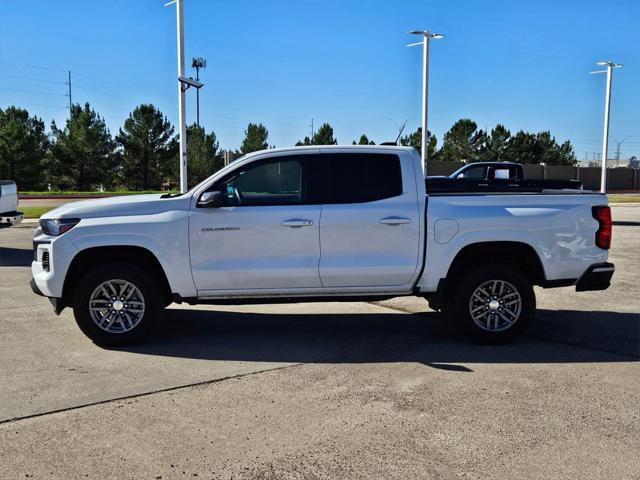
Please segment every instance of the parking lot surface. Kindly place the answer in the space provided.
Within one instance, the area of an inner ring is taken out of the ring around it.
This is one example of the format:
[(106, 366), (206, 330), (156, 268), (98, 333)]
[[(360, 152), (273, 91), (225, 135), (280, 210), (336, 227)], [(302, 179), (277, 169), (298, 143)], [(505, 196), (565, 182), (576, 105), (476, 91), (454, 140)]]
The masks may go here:
[(28, 288), (32, 224), (0, 231), (0, 478), (455, 478), (640, 478), (640, 366), (640, 205), (613, 207), (614, 237), (610, 258), (618, 268), (608, 291), (576, 293), (572, 288), (537, 290), (539, 313), (528, 335), (510, 346), (482, 346), (469, 341), (419, 299), (402, 298), (376, 304), (338, 303), (218, 307), (173, 305), (148, 342), (135, 347), (115, 350), (99, 349), (81, 334), (69, 309), (55, 317), (48, 301), (31, 293)]

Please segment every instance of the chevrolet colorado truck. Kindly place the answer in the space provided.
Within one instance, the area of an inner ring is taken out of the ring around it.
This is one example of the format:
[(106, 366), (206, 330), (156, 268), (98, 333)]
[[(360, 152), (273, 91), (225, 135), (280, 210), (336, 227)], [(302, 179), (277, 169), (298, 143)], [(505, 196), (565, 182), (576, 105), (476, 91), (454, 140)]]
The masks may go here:
[(140, 340), (150, 331), (165, 307), (174, 302), (225, 304), (325, 301), (368, 301), (407, 295), (426, 297), (432, 308), (444, 312), (483, 342), (504, 343), (522, 333), (533, 318), (536, 304), (533, 286), (554, 287), (574, 285), (577, 291), (607, 289), (615, 267), (607, 261), (612, 229), (606, 195), (578, 190), (542, 190), (536, 193), (486, 192), (426, 193), (422, 162), (414, 148), (390, 146), (337, 146), (275, 149), (247, 154), (183, 194), (156, 194), (81, 201), (62, 206), (43, 215), (34, 234), (33, 292), (50, 298), (56, 314), (69, 305), (81, 330), (98, 345), (121, 345)]
[(23, 216), (22, 212), (17, 211), (18, 200), (17, 187), (14, 181), (6, 180), (0, 180), (0, 228), (7, 227), (21, 223)]

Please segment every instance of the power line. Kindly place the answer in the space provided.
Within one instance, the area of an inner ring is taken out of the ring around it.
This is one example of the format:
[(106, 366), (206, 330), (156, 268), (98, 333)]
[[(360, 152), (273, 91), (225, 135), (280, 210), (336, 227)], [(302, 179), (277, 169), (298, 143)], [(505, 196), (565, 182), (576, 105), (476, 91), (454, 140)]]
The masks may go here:
[(36, 91), (24, 89), (12, 88), (4, 87), (0, 87), (0, 90), (11, 91), (15, 91), (27, 93), (44, 95), (55, 96), (61, 96), (65, 97), (69, 95), (65, 94), (59, 94), (46, 92)]
[(67, 83), (63, 82), (55, 81), (48, 80), (38, 79), (35, 78), (16, 75), (8, 74), (1, 73), (0, 76), (18, 79), (23, 80), (33, 81), (37, 82), (53, 84), (59, 84), (63, 85)]
[(64, 72), (66, 73), (69, 70), (64, 70), (56, 68), (31, 64), (26, 64), (15, 62), (0, 59), (0, 63), (6, 63), (29, 68), (47, 70), (53, 71)]
[(42, 107), (49, 108), (63, 109), (67, 109), (68, 107), (67, 106), (53, 105), (35, 103), (27, 102), (20, 102), (20, 105), (26, 105)]

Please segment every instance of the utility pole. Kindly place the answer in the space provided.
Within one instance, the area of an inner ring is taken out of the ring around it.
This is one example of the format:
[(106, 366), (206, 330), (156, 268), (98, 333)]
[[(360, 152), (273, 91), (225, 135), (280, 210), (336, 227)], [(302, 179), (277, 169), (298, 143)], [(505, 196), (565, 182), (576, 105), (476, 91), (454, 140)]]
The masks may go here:
[(621, 64), (617, 64), (611, 61), (602, 61), (597, 63), (597, 65), (606, 66), (606, 70), (594, 71), (589, 73), (607, 73), (605, 96), (604, 125), (602, 151), (602, 159), (601, 187), (600, 189), (601, 193), (606, 193), (607, 161), (609, 126), (611, 92), (612, 75), (613, 68), (618, 68), (624, 66)]
[[(191, 66), (196, 69), (196, 80), (199, 81), (199, 72), (200, 68), (206, 68), (206, 59), (199, 57), (192, 58), (192, 62)], [(197, 125), (200, 126), (199, 117), (199, 92), (200, 88), (197, 88), (196, 91), (197, 98), (196, 121)]]
[(311, 122), (311, 142), (309, 143), (313, 144), (314, 134), (315, 134), (314, 129), (314, 120), (312, 117)]
[(179, 150), (180, 172), (180, 190), (183, 194), (188, 189), (187, 180), (187, 171), (186, 116), (185, 91), (188, 86), (183, 85), (184, 73), (184, 45), (183, 41), (184, 37), (183, 30), (183, 0), (173, 0), (164, 5), (176, 4), (177, 37), (177, 41), (178, 97), (179, 109), (178, 113), (179, 131)]
[(616, 152), (616, 168), (619, 168), (619, 163), (621, 151), (620, 149), (621, 145), (625, 142), (628, 137), (626, 137), (621, 141), (616, 141), (618, 140), (614, 138), (614, 142), (615, 141), (617, 145)]
[(68, 92), (67, 96), (69, 97), (69, 117), (71, 120), (72, 106), (72, 98), (71, 79), (71, 72), (69, 69), (68, 74), (68, 81), (66, 82), (68, 86)]
[(423, 71), (422, 94), (422, 126), (421, 149), (421, 154), (423, 166), (423, 175), (425, 171), (428, 153), (427, 142), (428, 135), (427, 134), (428, 98), (429, 55), (429, 43), (431, 39), (440, 39), (445, 37), (445, 35), (437, 33), (432, 33), (428, 31), (411, 31), (410, 34), (421, 35), (423, 36), (423, 41), (407, 45), (407, 46), (423, 45)]

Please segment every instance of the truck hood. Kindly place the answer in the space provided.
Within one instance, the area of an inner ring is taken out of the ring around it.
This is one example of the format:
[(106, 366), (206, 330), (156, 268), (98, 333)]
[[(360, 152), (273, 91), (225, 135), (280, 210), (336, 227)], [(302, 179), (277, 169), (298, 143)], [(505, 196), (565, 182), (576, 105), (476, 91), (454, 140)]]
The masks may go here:
[(161, 198), (161, 194), (146, 194), (144, 195), (128, 195), (71, 202), (60, 206), (42, 215), (42, 219), (71, 218), (96, 218), (121, 216), (150, 215), (178, 209), (189, 209), (190, 194), (171, 198)]

